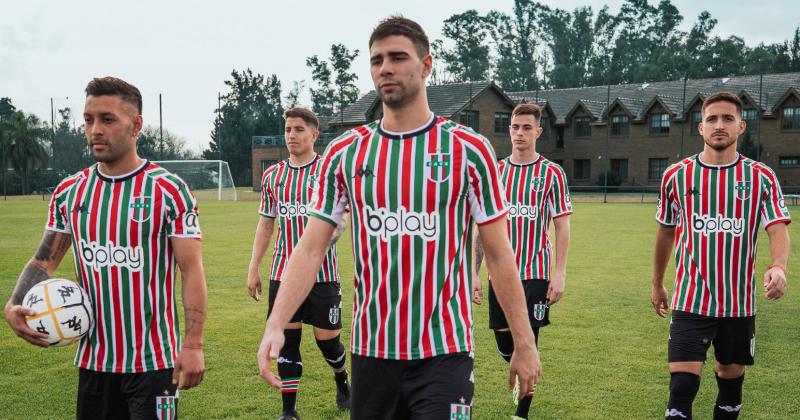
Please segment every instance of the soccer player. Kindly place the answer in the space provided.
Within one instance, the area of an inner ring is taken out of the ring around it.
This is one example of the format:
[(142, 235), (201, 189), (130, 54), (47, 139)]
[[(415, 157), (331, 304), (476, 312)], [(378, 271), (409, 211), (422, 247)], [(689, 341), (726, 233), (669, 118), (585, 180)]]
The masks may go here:
[[(519, 104), (513, 109), (509, 132), (512, 144), (512, 155), (499, 161), (499, 172), (505, 191), (505, 199), (508, 206), (508, 230), (526, 300), (530, 324), (538, 347), (539, 328), (549, 324), (549, 307), (561, 299), (565, 289), (566, 267), (570, 233), (569, 216), (572, 212), (566, 177), (562, 168), (536, 152), (536, 142), (542, 131), (540, 126), (541, 110), (537, 104)], [(489, 296), (489, 327), (494, 330), (498, 353), (509, 362), (515, 349), (508, 323), (498, 302), (492, 286), (490, 271)], [(532, 389), (520, 399), (514, 417), (527, 419), (534, 394)], [(554, 276), (550, 272), (552, 253), (549, 233), (551, 221), (555, 227), (556, 255)], [(480, 281), (475, 281), (473, 288), (473, 303), (481, 304), (481, 290)], [(479, 272), (484, 250), (478, 240), (476, 258), (476, 272)]]
[(714, 344), (716, 379), (718, 390), (713, 419), (736, 419), (741, 409), (745, 365), (754, 365), (756, 299), (755, 262), (758, 228), (763, 225), (769, 237), (772, 262), (762, 277), (766, 299), (779, 299), (785, 293), (789, 244), (787, 224), (791, 221), (776, 175), (768, 166), (737, 153), (737, 139), (747, 130), (742, 115), (742, 103), (737, 95), (727, 92), (718, 92), (708, 97), (702, 105), (699, 129), (704, 141), (703, 151), (671, 166), (664, 173), (660, 188), (657, 215), (659, 225), (656, 237), (652, 286), (652, 303), (658, 315), (664, 317), (668, 314), (667, 292), (663, 284), (663, 277), (673, 243), (676, 247), (676, 284), (670, 307), (672, 311), (668, 344), (670, 395), (665, 415), (666, 419), (691, 418), (693, 401), (700, 385), (700, 377), (709, 345)]
[[(290, 158), (269, 167), (263, 174), (261, 195), (260, 218), (254, 240), (247, 285), (250, 296), (256, 300), (260, 299), (262, 284), (259, 267), (277, 222), (277, 231), (269, 277), (269, 311), (271, 312), (289, 259), (307, 224), (307, 213), (316, 171), (321, 157), (315, 153), (313, 147), (319, 132), (319, 120), (313, 112), (304, 108), (290, 108), (285, 113), (285, 139)], [(283, 409), (280, 419), (295, 419), (299, 417), (296, 411), (296, 399), (302, 374), (302, 361), (300, 349), (302, 323), (313, 325), (317, 344), (324, 358), (333, 370), (337, 389), (336, 402), (340, 410), (349, 408), (349, 388), (344, 346), (340, 343), (341, 319), (341, 298), (340, 281), (334, 243), (339, 237), (344, 228), (344, 220), (334, 233), (310, 294), (291, 318), (284, 331), (285, 340), (278, 363), (278, 371), (281, 377), (281, 385)]]
[(313, 278), (329, 248), (329, 238), (348, 204), (351, 210), (355, 284), (351, 339), (352, 365), (351, 419), (410, 418), (423, 419), (470, 418), (473, 392), (473, 344), (470, 294), (472, 278), (471, 223), (477, 221), (485, 247), (487, 262), (493, 271), (496, 294), (506, 313), (517, 348), (510, 364), (510, 386), (518, 375), (522, 393), (533, 388), (540, 366), (507, 233), (502, 189), (491, 144), (472, 130), (432, 114), (428, 105), (425, 84), (433, 66), (427, 36), (417, 23), (402, 17), (389, 17), (375, 28), (369, 40), (371, 77), (382, 101), (383, 118), (345, 133), (328, 146), (319, 164), (308, 226), (290, 258), (279, 293), (265, 329), (258, 356), (261, 375), (276, 388), (281, 383), (270, 370), (270, 359), (277, 359), (284, 344), (283, 328), (313, 286)]
[[(106, 77), (93, 79), (87, 86), (84, 114), (85, 130), (90, 150), (97, 163), (63, 180), (53, 192), (44, 235), (38, 250), (25, 267), (5, 308), (5, 319), (18, 336), (34, 345), (47, 347), (45, 336), (26, 327), (25, 316), (35, 313), (21, 305), (23, 296), (34, 285), (51, 277), (71, 244), (77, 281), (88, 293), (92, 302), (94, 323), (79, 345), (75, 359), (78, 371), (77, 419), (137, 419), (176, 418), (178, 389), (189, 389), (201, 383), (204, 373), (203, 332), (206, 310), (206, 287), (201, 254), (201, 232), (196, 201), (186, 184), (178, 177), (137, 155), (136, 139), (142, 127), (142, 99), (139, 89), (121, 79)], [(175, 299), (175, 262), (181, 271), (186, 336), (180, 341), (178, 325), (178, 310)]]

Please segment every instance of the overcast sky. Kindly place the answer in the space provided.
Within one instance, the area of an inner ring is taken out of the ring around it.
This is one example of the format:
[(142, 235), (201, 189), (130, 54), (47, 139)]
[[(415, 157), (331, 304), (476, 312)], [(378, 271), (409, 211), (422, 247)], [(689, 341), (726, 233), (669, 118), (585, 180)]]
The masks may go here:
[[(263, 74), (277, 73), (286, 92), (296, 80), (312, 81), (304, 58), (316, 54), (327, 58), (331, 43), (339, 42), (362, 52), (353, 65), (362, 94), (372, 88), (365, 51), (370, 31), (379, 20), (391, 14), (400, 13), (419, 22), (432, 40), (440, 38), (442, 21), (451, 15), (473, 8), (484, 14), (493, 8), (512, 14), (513, 0), (491, 1), (466, 0), (454, 1), (409, 0), (392, 2), (355, 0), (345, 1), (196, 1), (192, 2), (141, 0), (137, 2), (91, 1), (67, 2), (24, 0), (4, 3), (0, 16), (0, 97), (10, 97), (18, 108), (49, 120), (51, 96), (57, 108), (70, 107), (77, 112), (74, 123), (82, 125), (83, 89), (93, 76), (115, 75), (137, 85), (144, 95), (144, 123), (158, 126), (158, 94), (162, 93), (164, 127), (185, 139), (192, 150), (198, 151), (208, 143), (217, 97), (232, 69), (250, 69)], [(719, 22), (715, 31), (723, 37), (732, 34), (742, 36), (749, 45), (782, 41), (789, 38), (800, 21), (800, 12), (795, 1), (784, 0), (764, 2), (708, 0), (704, 1), (672, 0), (684, 17), (683, 28), (688, 29), (702, 10), (708, 10)], [(565, 10), (588, 4), (597, 10), (607, 3), (615, 14), (622, 1), (542, 1)], [(307, 90), (303, 101), (308, 102)]]

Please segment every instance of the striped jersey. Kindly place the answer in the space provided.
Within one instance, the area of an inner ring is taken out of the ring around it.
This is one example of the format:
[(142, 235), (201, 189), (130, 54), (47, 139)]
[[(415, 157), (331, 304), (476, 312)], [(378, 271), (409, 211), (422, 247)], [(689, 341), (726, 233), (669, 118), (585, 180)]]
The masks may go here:
[(121, 373), (139, 373), (171, 368), (180, 348), (179, 321), (175, 297), (175, 261), (169, 237), (201, 238), (196, 200), (187, 186), (179, 177), (150, 162), (144, 162), (142, 166), (130, 174), (112, 178), (101, 174), (96, 164), (63, 180), (56, 188), (50, 202), (46, 230), (71, 234), (75, 275), (92, 300), (94, 325), (80, 343), (75, 360), (76, 366), (95, 371)]
[(446, 119), (433, 117), (424, 127), (409, 133), (391, 133), (384, 130), (377, 121), (350, 131), (329, 144), (318, 168), (318, 180), (309, 214), (337, 225), (346, 206), (350, 205), (354, 259), (355, 287), (350, 351), (362, 356), (399, 360), (421, 359), (449, 353), (471, 351), (473, 347), (471, 302), (472, 264), (471, 237), (472, 221), (482, 224), (497, 220), (506, 214), (493, 148), (488, 141), (473, 131)]
[(722, 317), (740, 317), (756, 315), (756, 283), (754, 277), (758, 229), (762, 224), (765, 228), (775, 223), (789, 223), (791, 219), (778, 181), (773, 171), (764, 164), (739, 155), (734, 163), (722, 166), (715, 166), (704, 163), (695, 155), (670, 166), (664, 173), (660, 188), (656, 219), (662, 225), (675, 226), (676, 284), (670, 308), (705, 316)]
[(539, 155), (538, 159), (533, 162), (522, 165), (512, 162), (510, 157), (500, 160), (498, 166), (508, 208), (508, 227), (512, 248), (514, 252), (521, 279), (549, 279), (552, 253), (549, 232), (552, 219), (572, 214), (572, 207), (565, 173), (560, 166)]
[[(314, 184), (315, 175), (320, 157), (316, 154), (314, 159), (307, 164), (299, 167), (292, 165), (288, 160), (282, 161), (269, 167), (262, 176), (260, 215), (277, 219), (277, 232), (273, 249), (272, 262), (269, 279), (273, 281), (280, 281), (286, 268), (290, 254), (300, 239), (307, 222), (307, 210)], [(339, 277), (336, 254), (336, 247), (332, 246), (326, 255), (321, 268), (316, 277), (316, 282), (339, 282)]]

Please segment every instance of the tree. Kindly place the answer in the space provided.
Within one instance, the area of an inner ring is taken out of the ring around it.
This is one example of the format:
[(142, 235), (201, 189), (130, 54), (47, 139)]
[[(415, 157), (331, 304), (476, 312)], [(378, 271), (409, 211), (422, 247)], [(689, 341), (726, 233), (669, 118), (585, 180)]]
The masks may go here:
[(499, 11), (491, 11), (487, 14), (486, 19), (493, 43), (493, 49), (497, 58), (494, 64), (494, 75), (500, 85), (507, 91), (536, 90), (540, 87), (537, 68), (539, 39), (542, 28), (540, 24), (540, 14), (549, 10), (546, 6), (529, 0), (515, 0), (513, 18)]
[(571, 13), (558, 9), (547, 11), (542, 15), (542, 24), (545, 29), (544, 35), (551, 53), (552, 67), (548, 72), (548, 77), (552, 86), (556, 88), (573, 87), (585, 85), (588, 66), (592, 52), (593, 42), (593, 13), (590, 7), (577, 8)]
[(331, 116), (336, 111), (340, 112), (358, 99), (359, 90), (355, 83), (358, 79), (357, 73), (351, 71), (352, 61), (360, 54), (358, 49), (351, 51), (343, 44), (332, 44), (329, 60), (323, 60), (316, 55), (306, 58), (306, 64), (312, 71), (312, 79), (316, 82), (317, 88), (310, 88), (314, 112), (319, 116)]
[(266, 76), (255, 74), (249, 69), (240, 72), (234, 69), (231, 74), (231, 80), (224, 81), (231, 91), (222, 96), (223, 101), (215, 119), (209, 146), (202, 154), (203, 159), (219, 159), (228, 161), (235, 185), (251, 185), (251, 170), (252, 136), (276, 134), (283, 132), (283, 122), (282, 115), (284, 110), (281, 99), (281, 84), (276, 75)]
[(452, 41), (453, 47), (449, 49), (443, 49), (440, 54), (447, 71), (453, 75), (454, 81), (462, 82), (467, 81), (479, 81), (488, 79), (490, 69), (489, 58), (490, 49), (485, 40), (489, 35), (488, 23), (484, 17), (480, 16), (476, 10), (472, 9), (463, 13), (454, 15), (444, 21), (442, 32), (445, 37)]
[(305, 81), (294, 81), (292, 89), (288, 93), (284, 98), (286, 101), (286, 108), (293, 108), (299, 106), (300, 102), (299, 98), (301, 94), (305, 87)]
[(58, 158), (53, 160), (52, 167), (62, 175), (72, 174), (92, 164), (94, 160), (91, 156), (87, 143), (85, 133), (82, 127), (74, 128), (71, 126), (72, 112), (69, 107), (58, 110), (59, 118), (56, 125), (53, 143), (54, 153)]
[(335, 75), (334, 81), (335, 85), (335, 93), (339, 107), (337, 112), (342, 113), (345, 108), (356, 101), (359, 95), (359, 90), (355, 83), (358, 79), (357, 74), (350, 71), (353, 60), (360, 54), (358, 49), (351, 51), (344, 44), (335, 44), (331, 46), (331, 54), (330, 58), (331, 66)]
[(38, 118), (33, 115), (27, 115), (20, 111), (15, 111), (8, 120), (5, 128), (8, 144), (6, 149), (11, 165), (17, 173), (21, 175), (22, 181), (22, 193), (27, 194), (29, 190), (29, 176), (32, 169), (43, 167), (47, 164), (48, 155), (42, 141), (47, 137), (49, 130), (42, 125)]
[(147, 126), (142, 129), (136, 142), (137, 152), (140, 157), (152, 160), (181, 160), (192, 159), (196, 157), (191, 151), (187, 149), (185, 140), (167, 130), (163, 130), (163, 154), (162, 149), (161, 133), (158, 127), (151, 126)]
[(329, 116), (333, 114), (334, 106), (336, 102), (336, 93), (331, 82), (332, 73), (329, 65), (325, 60), (321, 60), (316, 54), (306, 59), (306, 65), (312, 70), (312, 79), (316, 84), (317, 88), (309, 87), (312, 103), (312, 110), (319, 116)]

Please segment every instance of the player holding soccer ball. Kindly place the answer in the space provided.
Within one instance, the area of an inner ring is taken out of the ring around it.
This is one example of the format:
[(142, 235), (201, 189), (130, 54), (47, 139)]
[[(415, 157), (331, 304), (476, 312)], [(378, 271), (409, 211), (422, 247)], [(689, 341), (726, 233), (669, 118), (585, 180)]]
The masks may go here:
[[(307, 224), (307, 210), (321, 157), (314, 152), (313, 145), (318, 136), (319, 120), (311, 110), (297, 107), (285, 111), (285, 139), (290, 158), (267, 168), (262, 177), (261, 205), (259, 210), (260, 218), (254, 240), (247, 284), (250, 296), (256, 300), (260, 300), (262, 285), (259, 266), (277, 223), (277, 231), (269, 277), (269, 312), (271, 313), (290, 255), (300, 239)], [(292, 317), (284, 332), (285, 340), (278, 363), (278, 371), (281, 377), (283, 412), (279, 418), (289, 420), (299, 418), (296, 409), (296, 401), (303, 369), (300, 347), (302, 322), (313, 326), (316, 342), (324, 358), (333, 370), (337, 389), (336, 402), (340, 410), (349, 408), (350, 392), (346, 367), (346, 352), (340, 341), (341, 321), (341, 292), (335, 242), (340, 236), (346, 224), (343, 220), (335, 230), (320, 270), (316, 275), (316, 281), (309, 295), (300, 308)]]
[(734, 93), (718, 92), (705, 99), (701, 109), (702, 119), (698, 127), (704, 141), (703, 151), (671, 166), (664, 173), (661, 184), (656, 218), (660, 224), (656, 238), (652, 287), (652, 303), (658, 315), (664, 317), (668, 314), (667, 292), (662, 282), (673, 242), (676, 246), (676, 276), (674, 293), (669, 307), (672, 311), (668, 344), (670, 391), (665, 417), (669, 419), (691, 419), (693, 401), (699, 389), (700, 379), (708, 348), (713, 344), (716, 362), (715, 369), (718, 392), (714, 408), (714, 419), (736, 419), (742, 407), (742, 388), (746, 365), (754, 365), (756, 297), (755, 259), (758, 229), (763, 225), (768, 235), (772, 260), (763, 277), (764, 294), (768, 300), (779, 299), (785, 293), (789, 242), (787, 224), (791, 221), (777, 177), (769, 167), (737, 153), (737, 139), (747, 130), (742, 115), (742, 102)]
[(280, 387), (280, 381), (270, 370), (270, 359), (277, 359), (285, 341), (283, 330), (310, 291), (330, 244), (330, 237), (349, 204), (354, 254), (355, 292), (351, 334), (352, 370), (351, 419), (409, 418), (421, 419), (470, 418), (473, 393), (473, 329), (470, 298), (472, 277), (472, 221), (477, 222), (486, 251), (487, 262), (493, 273), (494, 288), (517, 346), (510, 364), (510, 384), (518, 375), (523, 394), (534, 386), (540, 367), (517, 270), (507, 235), (506, 212), (494, 152), (489, 142), (474, 131), (432, 113), (427, 102), (425, 81), (433, 69), (427, 36), (417, 23), (402, 17), (392, 17), (381, 22), (372, 33), (369, 44), (371, 76), (382, 103), (383, 118), (345, 133), (328, 146), (320, 162), (306, 231), (291, 255), (257, 355), (261, 374), (273, 386)]
[[(142, 96), (137, 88), (120, 79), (107, 77), (94, 79), (87, 85), (84, 114), (85, 130), (90, 151), (98, 163), (63, 180), (53, 193), (43, 239), (37, 252), (25, 267), (5, 308), (5, 319), (18, 336), (35, 345), (47, 347), (45, 336), (30, 329), (25, 323), (25, 316), (35, 312), (20, 305), (24, 294), (36, 284), (51, 277), (71, 245), (78, 281), (92, 301), (94, 326), (81, 341), (75, 359), (79, 372), (77, 407), (77, 419), (135, 419), (176, 418), (178, 390), (194, 387), (202, 381), (204, 369), (203, 332), (206, 310), (206, 289), (201, 252), (201, 235), (196, 200), (182, 179), (137, 156), (136, 139), (142, 127)], [(178, 327), (178, 314), (175, 296), (175, 262), (180, 267), (185, 317), (185, 338), (181, 344)]]

